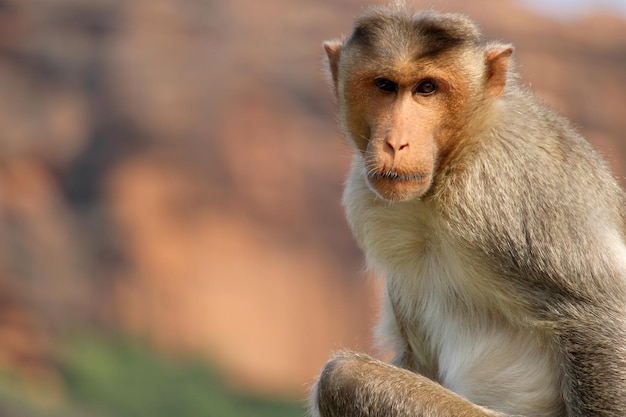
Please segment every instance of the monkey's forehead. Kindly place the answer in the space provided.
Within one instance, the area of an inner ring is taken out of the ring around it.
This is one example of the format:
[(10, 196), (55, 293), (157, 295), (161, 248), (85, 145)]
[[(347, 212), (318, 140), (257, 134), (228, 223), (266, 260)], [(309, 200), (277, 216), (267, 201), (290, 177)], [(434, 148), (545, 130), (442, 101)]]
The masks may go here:
[(477, 47), (480, 43), (480, 33), (476, 25), (468, 18), (459, 14), (446, 14), (431, 12), (425, 12), (412, 15), (404, 11), (391, 11), (387, 9), (373, 9), (356, 20), (354, 31), (345, 43), (348, 48), (357, 48), (370, 54), (378, 56), (401, 55), (408, 55), (416, 59), (437, 55), (448, 50), (463, 47)]

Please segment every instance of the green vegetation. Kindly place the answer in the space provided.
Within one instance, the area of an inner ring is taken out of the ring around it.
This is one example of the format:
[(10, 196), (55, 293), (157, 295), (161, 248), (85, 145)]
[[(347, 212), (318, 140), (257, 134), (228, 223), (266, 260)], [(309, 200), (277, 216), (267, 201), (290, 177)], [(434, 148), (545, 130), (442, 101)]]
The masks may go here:
[(70, 346), (61, 357), (60, 366), (65, 381), (69, 405), (63, 407), (67, 412), (44, 413), (31, 411), (18, 414), (27, 416), (46, 417), (50, 416), (139, 417), (296, 417), (305, 415), (303, 410), (298, 403), (246, 396), (228, 389), (218, 374), (201, 362), (184, 362), (167, 359), (139, 345), (118, 339), (114, 341), (102, 339), (85, 339)]

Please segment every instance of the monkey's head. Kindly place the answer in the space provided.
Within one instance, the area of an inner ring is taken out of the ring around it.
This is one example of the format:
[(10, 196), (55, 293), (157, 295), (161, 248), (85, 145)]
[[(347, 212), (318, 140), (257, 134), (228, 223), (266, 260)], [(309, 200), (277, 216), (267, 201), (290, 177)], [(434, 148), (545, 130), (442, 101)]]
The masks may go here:
[(429, 190), (437, 173), (452, 157), (466, 137), (471, 137), (469, 129), (480, 123), (472, 120), (474, 115), (482, 114), (480, 107), (490, 105), (503, 93), (506, 84), (508, 60), (512, 52), (511, 45), (492, 44), (487, 46), (481, 44), (478, 29), (470, 20), (461, 15), (449, 14), (424, 13), (413, 16), (403, 11), (373, 9), (356, 21), (354, 32), (344, 41), (324, 42), (335, 91), (338, 99), (340, 120), (349, 138), (365, 163), (367, 181), (370, 187), (379, 197), (391, 201), (406, 201), (421, 197)]

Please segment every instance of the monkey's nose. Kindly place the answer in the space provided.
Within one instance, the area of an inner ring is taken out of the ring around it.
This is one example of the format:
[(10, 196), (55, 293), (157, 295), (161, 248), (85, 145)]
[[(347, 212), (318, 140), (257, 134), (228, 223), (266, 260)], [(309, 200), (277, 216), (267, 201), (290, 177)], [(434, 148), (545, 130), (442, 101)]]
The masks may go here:
[(388, 137), (385, 141), (385, 150), (393, 155), (407, 149), (410, 143), (402, 136), (398, 137), (394, 136), (395, 137)]

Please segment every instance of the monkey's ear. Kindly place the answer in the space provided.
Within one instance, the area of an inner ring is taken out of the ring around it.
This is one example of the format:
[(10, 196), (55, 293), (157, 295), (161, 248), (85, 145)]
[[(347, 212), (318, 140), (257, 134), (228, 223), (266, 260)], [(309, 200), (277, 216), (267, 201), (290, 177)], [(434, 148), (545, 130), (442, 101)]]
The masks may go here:
[(342, 43), (339, 41), (327, 41), (323, 43), (328, 59), (329, 67), (333, 82), (334, 85), (337, 86), (339, 57), (342, 46)]
[(489, 97), (496, 98), (501, 95), (506, 85), (509, 59), (513, 51), (513, 47), (508, 44), (493, 44), (488, 46), (485, 52), (485, 59), (487, 70), (486, 90)]

